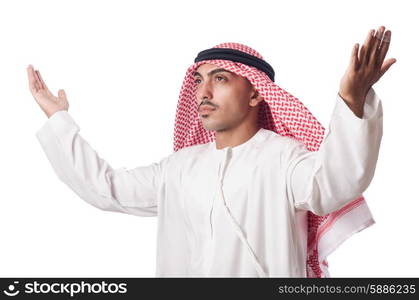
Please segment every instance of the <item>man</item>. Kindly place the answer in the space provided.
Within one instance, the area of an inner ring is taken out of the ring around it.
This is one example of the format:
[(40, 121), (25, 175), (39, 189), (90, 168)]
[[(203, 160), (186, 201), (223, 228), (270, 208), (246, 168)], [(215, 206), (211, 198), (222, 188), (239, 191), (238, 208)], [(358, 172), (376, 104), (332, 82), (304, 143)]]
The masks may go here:
[(374, 174), (382, 135), (382, 105), (371, 86), (395, 63), (395, 59), (384, 60), (390, 41), (390, 33), (382, 25), (377, 31), (371, 30), (363, 46), (354, 45), (349, 66), (342, 79), (328, 133), (323, 141), (324, 129), (301, 102), (274, 83), (274, 70), (255, 49), (236, 43), (224, 43), (200, 52), (187, 72), (181, 88), (176, 114), (174, 138), (174, 152), (157, 163), (129, 170), (122, 168), (115, 170), (79, 135), (79, 127), (68, 113), (68, 102), (62, 89), (56, 98), (48, 89), (39, 72), (28, 66), (30, 91), (49, 119), (36, 134), (57, 175), (84, 200), (100, 209), (127, 213), (142, 216), (158, 216), (158, 229), (157, 276), (328, 277), (326, 256), (350, 235), (372, 224), (373, 220), (362, 194), (369, 185)]

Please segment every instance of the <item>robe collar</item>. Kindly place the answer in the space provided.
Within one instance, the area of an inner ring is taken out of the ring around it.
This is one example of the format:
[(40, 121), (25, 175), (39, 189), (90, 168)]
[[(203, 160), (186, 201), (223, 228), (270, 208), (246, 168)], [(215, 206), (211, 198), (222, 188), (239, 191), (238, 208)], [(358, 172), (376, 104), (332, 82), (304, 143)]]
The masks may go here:
[(214, 141), (210, 142), (210, 150), (217, 154), (222, 154), (228, 151), (229, 151), (234, 154), (235, 153), (237, 153), (242, 150), (256, 144), (262, 140), (262, 139), (271, 131), (263, 128), (260, 128), (255, 134), (246, 141), (241, 144), (238, 145), (233, 147), (227, 146), (221, 149), (217, 149), (216, 146), (216, 142)]

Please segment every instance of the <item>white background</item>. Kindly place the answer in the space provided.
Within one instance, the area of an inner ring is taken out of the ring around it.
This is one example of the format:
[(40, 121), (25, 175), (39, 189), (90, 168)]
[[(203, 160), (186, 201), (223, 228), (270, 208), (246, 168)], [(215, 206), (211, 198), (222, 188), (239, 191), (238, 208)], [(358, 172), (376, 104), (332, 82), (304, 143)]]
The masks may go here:
[(173, 126), (178, 95), (184, 74), (198, 52), (223, 42), (241, 42), (259, 51), (276, 70), (276, 83), (299, 98), (327, 128), (340, 80), (348, 63), (352, 45), (363, 42), (369, 29), (384, 25), (393, 31), (392, 43), (388, 55), (398, 60), (374, 88), (383, 102), (384, 116), (384, 134), (375, 176), (365, 195), (377, 224), (351, 237), (328, 258), (332, 277), (419, 276), (418, 241), (419, 216), (417, 135), (418, 129), (418, 57), (419, 53), (417, 9), (412, 1), (198, 1), (1, 1), (0, 8), (1, 47), (0, 54), (0, 128), (1, 132), (0, 179), (1, 190), (0, 199), (0, 276), (88, 276), (108, 277), (112, 276), (155, 277), (155, 264), (157, 219), (101, 211), (86, 203), (62, 183), (55, 174), (35, 136), (36, 131), (45, 123), (46, 117), (32, 97), (27, 87), (26, 66), (32, 64), (41, 71), (46, 82), (55, 94), (59, 88), (65, 89), (70, 103), (70, 113), (81, 128), (81, 135), (115, 168), (123, 167), (131, 168), (156, 162), (172, 152)]

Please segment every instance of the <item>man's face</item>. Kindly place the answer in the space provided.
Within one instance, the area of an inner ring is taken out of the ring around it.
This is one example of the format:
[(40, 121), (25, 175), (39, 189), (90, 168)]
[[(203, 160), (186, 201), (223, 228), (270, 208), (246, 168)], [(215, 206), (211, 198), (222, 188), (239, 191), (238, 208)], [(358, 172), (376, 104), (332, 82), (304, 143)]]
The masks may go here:
[(260, 97), (251, 97), (258, 94), (250, 82), (244, 77), (232, 73), (213, 64), (204, 63), (198, 67), (194, 75), (194, 79), (197, 86), (196, 97), (200, 118), (205, 129), (210, 130), (221, 131), (236, 127), (247, 118), (249, 117), (252, 110), (256, 110), (256, 104), (260, 101)]

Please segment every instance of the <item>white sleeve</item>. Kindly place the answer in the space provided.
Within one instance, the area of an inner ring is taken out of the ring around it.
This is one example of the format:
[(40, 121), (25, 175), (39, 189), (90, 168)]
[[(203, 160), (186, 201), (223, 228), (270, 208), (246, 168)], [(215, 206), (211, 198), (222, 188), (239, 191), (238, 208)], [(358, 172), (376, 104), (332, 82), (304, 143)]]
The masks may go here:
[(51, 116), (41, 128), (37, 131), (36, 135), (51, 164), (59, 179), (68, 186), (86, 202), (102, 210), (118, 212), (141, 216), (157, 216), (157, 192), (163, 169), (167, 165), (168, 157), (163, 158), (160, 162), (130, 170), (123, 168), (114, 170), (111, 165), (101, 158), (96, 152), (79, 134), (80, 129), (67, 111), (58, 111)]
[(383, 129), (383, 116), (381, 100), (377, 96), (372, 88), (368, 91), (364, 108), (364, 113), (362, 118), (357, 117), (339, 95), (329, 125), (329, 129), (318, 151), (311, 152), (300, 142), (294, 139), (291, 144), (289, 155), (289, 164), (287, 170), (287, 187), (291, 192), (295, 208), (311, 211), (317, 215), (322, 216), (337, 210), (359, 197), (366, 190), (373, 178), (378, 158)]

